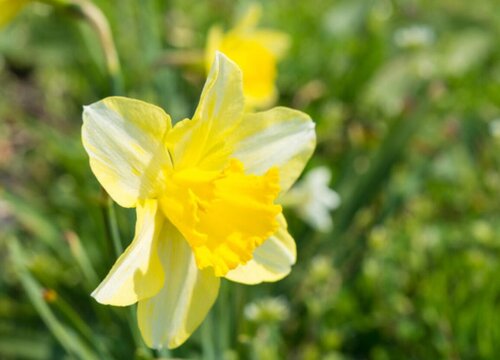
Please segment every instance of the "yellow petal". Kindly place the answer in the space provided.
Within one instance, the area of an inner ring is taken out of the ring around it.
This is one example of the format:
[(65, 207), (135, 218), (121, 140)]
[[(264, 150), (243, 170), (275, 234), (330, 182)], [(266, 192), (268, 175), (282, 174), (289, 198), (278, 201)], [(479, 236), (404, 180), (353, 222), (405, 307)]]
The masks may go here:
[(90, 167), (101, 184), (115, 201), (123, 207), (134, 207), (138, 199), (156, 198), (159, 186), (158, 176), (163, 168), (170, 166), (170, 160), (164, 144), (165, 135), (171, 129), (171, 121), (169, 116), (159, 107), (137, 100), (120, 97), (109, 97), (84, 108), (83, 118), (82, 137), (83, 144), (90, 158)]
[(252, 35), (253, 39), (261, 44), (277, 58), (278, 60), (284, 57), (290, 46), (291, 39), (289, 35), (285, 33), (280, 31), (262, 29), (260, 30), (256, 30)]
[(7, 24), (22, 8), (28, 1), (26, 0), (0, 0), (0, 27), (1, 27)]
[(180, 346), (196, 329), (206, 316), (217, 297), (220, 281), (210, 270), (199, 270), (196, 265), (194, 257), (188, 243), (170, 223), (166, 223), (160, 237), (159, 250), (163, 267), (166, 275), (163, 287), (159, 293), (153, 297), (139, 302), (137, 315), (140, 330), (147, 345), (158, 349), (163, 347), (174, 348)]
[(246, 172), (259, 175), (263, 174), (272, 167), (278, 167), (280, 174), (280, 185), (282, 193), (287, 191), (296, 180), (314, 151), (316, 139), (314, 124), (308, 115), (299, 111), (281, 107), (277, 107), (265, 112), (246, 114), (238, 129), (228, 137), (227, 143), (234, 144), (234, 157), (243, 162)]
[(137, 219), (134, 239), (125, 252), (121, 255), (105, 278), (92, 295), (99, 303), (120, 306), (130, 305), (142, 299), (150, 297), (157, 294), (163, 284), (164, 274), (158, 255), (157, 246), (158, 237), (163, 226), (164, 218), (158, 208), (158, 202), (154, 200), (149, 200), (138, 204), (137, 209)]
[(161, 201), (161, 206), (165, 214), (186, 238), (194, 253), (199, 268), (213, 267), (216, 276), (223, 276), (230, 270), (250, 260), (254, 249), (279, 229), (276, 217), (281, 211), (281, 207), (274, 204), (279, 188), (279, 175), (277, 169), (271, 169), (264, 176), (245, 175), (241, 162), (233, 160), (228, 168), (220, 173), (208, 172), (197, 169), (189, 169), (175, 173), (167, 180), (165, 196)]
[(225, 54), (239, 66), (243, 73), (243, 90), (245, 97), (245, 104), (247, 109), (258, 108), (269, 106), (274, 103), (277, 97), (277, 90), (275, 85), (275, 81), (277, 76), (276, 69), (276, 54), (282, 51), (280, 48), (270, 49), (271, 44), (262, 42), (258, 40), (252, 35), (246, 36), (234, 35), (223, 35), (222, 31), (220, 27), (215, 26), (209, 32), (206, 49), (205, 62), (208, 70), (212, 64), (216, 51), (218, 50)]
[(173, 155), (175, 166), (179, 168), (190, 166), (195, 166), (203, 168), (223, 168), (227, 161), (231, 150), (225, 146), (225, 136), (241, 122), (244, 106), (241, 71), (234, 62), (221, 53), (217, 53), (203, 90), (198, 107), (192, 120), (187, 119), (177, 124), (167, 137), (167, 141)]
[(267, 106), (271, 104), (275, 101), (277, 94), (275, 83), (277, 75), (277, 60), (274, 54), (251, 34), (248, 35), (231, 32), (224, 37), (218, 49), (226, 55), (240, 67), (243, 74), (243, 89), (246, 103), (250, 106), (261, 107)]
[(284, 217), (282, 214), (277, 217), (280, 224), (279, 230), (254, 251), (253, 257), (248, 263), (241, 265), (235, 269), (228, 272), (225, 276), (228, 280), (251, 285), (263, 282), (271, 282), (278, 281), (290, 273), (292, 265), (296, 262), (296, 248), (294, 240), (287, 231), (287, 225)]

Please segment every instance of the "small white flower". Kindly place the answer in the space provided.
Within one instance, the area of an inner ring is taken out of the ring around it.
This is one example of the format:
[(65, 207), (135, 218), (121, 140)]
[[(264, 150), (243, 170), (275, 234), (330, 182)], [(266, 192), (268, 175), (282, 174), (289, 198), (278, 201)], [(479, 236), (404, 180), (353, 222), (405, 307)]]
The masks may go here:
[(404, 48), (415, 48), (424, 47), (434, 42), (435, 34), (433, 30), (427, 26), (419, 25), (415, 25), (408, 27), (399, 29), (395, 32), (394, 36), (394, 40), (397, 46)]
[(499, 118), (491, 121), (489, 125), (490, 129), (490, 132), (492, 136), (498, 139), (500, 139), (500, 118)]
[(282, 205), (290, 207), (296, 210), (299, 216), (313, 227), (319, 231), (327, 231), (331, 229), (332, 223), (330, 211), (338, 208), (341, 203), (340, 196), (333, 190), (329, 188), (329, 183), (331, 179), (331, 171), (326, 167), (322, 166), (312, 170), (295, 186), (291, 189), (281, 201)]
[(248, 304), (245, 306), (244, 311), (245, 317), (249, 320), (253, 322), (260, 323), (266, 323), (280, 322), (286, 320), (289, 316), (290, 311), (288, 302), (284, 298), (278, 297), (273, 298), (264, 298)]

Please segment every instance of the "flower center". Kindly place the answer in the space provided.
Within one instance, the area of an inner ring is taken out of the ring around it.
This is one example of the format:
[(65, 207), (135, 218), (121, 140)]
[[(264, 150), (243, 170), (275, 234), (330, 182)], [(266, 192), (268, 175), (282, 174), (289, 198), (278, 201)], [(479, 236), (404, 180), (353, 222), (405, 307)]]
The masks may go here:
[(277, 215), (281, 213), (281, 206), (273, 204), (279, 192), (279, 173), (277, 168), (270, 169), (267, 173), (261, 176), (244, 174), (243, 163), (233, 159), (225, 170), (218, 172), (202, 170), (198, 168), (189, 168), (172, 172), (167, 178), (165, 190), (160, 201), (163, 212), (185, 237), (193, 251), (199, 269), (213, 267), (216, 276), (223, 276), (230, 270), (250, 260), (255, 249), (278, 230)]

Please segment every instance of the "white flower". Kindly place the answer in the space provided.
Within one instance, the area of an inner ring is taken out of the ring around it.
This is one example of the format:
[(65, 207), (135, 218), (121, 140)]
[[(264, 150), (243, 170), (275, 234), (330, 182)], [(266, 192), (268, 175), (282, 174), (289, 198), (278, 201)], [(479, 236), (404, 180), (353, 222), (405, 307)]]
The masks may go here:
[(330, 211), (338, 208), (341, 203), (340, 196), (333, 190), (329, 188), (329, 183), (331, 179), (331, 171), (326, 167), (322, 166), (314, 169), (307, 173), (303, 180), (297, 183), (281, 200), (282, 205), (295, 209), (300, 217), (318, 231), (327, 231), (331, 229), (332, 223)]
[(499, 118), (491, 121), (489, 125), (490, 129), (490, 132), (492, 136), (498, 139), (500, 139), (500, 118)]
[(244, 309), (244, 313), (246, 318), (251, 321), (258, 323), (263, 323), (270, 322), (270, 323), (283, 321), (287, 319), (289, 316), (290, 311), (288, 303), (285, 298), (277, 297), (275, 298), (267, 298), (261, 299), (246, 305)]
[(394, 36), (394, 40), (397, 46), (404, 48), (417, 48), (424, 47), (433, 43), (435, 38), (435, 34), (433, 30), (427, 26), (421, 25), (414, 25), (409, 27), (399, 29), (395, 32)]

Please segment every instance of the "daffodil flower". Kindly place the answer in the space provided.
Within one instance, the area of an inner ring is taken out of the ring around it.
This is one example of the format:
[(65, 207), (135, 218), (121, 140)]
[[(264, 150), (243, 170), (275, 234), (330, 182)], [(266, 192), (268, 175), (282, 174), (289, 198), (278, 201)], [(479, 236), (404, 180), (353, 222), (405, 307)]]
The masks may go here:
[(302, 171), (315, 146), (314, 124), (305, 113), (281, 107), (258, 113), (245, 113), (241, 70), (222, 53), (217, 53), (193, 118), (183, 120), (172, 127), (170, 117), (162, 109), (141, 101), (120, 97), (110, 97), (86, 107), (83, 114), (82, 140), (90, 159), (90, 165), (99, 182), (120, 206), (137, 208), (137, 221), (134, 239), (92, 295), (100, 303), (124, 307), (138, 302), (138, 324), (147, 346), (156, 348), (167, 347), (172, 348), (181, 345), (200, 324), (216, 299), (221, 277), (245, 284), (276, 281), (287, 275), (295, 261), (296, 249), (279, 205), (275, 204), (277, 197), (287, 191)]
[(205, 54), (205, 62), (207, 71), (210, 67), (216, 50), (222, 52), (239, 65), (243, 73), (243, 86), (246, 104), (250, 108), (262, 108), (270, 106), (277, 100), (277, 90), (275, 84), (277, 73), (277, 61), (283, 57), (289, 46), (289, 38), (287, 34), (278, 31), (265, 29), (258, 29), (257, 25), (261, 15), (261, 6), (254, 4), (232, 30), (224, 33), (220, 26), (212, 26), (208, 36)]
[(2, 27), (8, 23), (24, 6), (29, 0), (0, 0), (0, 27)]

